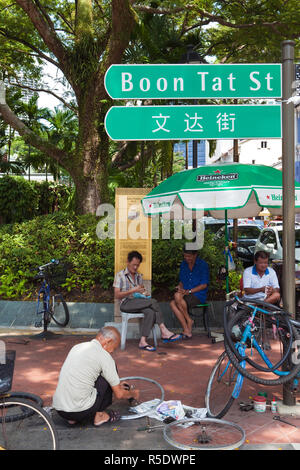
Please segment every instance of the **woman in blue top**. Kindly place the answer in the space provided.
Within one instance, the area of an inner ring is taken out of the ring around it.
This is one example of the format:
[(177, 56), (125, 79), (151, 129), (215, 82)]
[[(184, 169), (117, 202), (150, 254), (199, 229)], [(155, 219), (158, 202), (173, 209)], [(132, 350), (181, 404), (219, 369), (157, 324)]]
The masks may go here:
[(198, 252), (193, 250), (184, 250), (184, 259), (180, 266), (179, 279), (180, 281), (178, 285), (173, 299), (170, 304), (172, 310), (179, 321), (183, 329), (183, 339), (190, 339), (192, 336), (192, 329), (193, 321), (188, 313), (189, 309), (201, 303), (205, 303), (207, 295), (209, 280), (209, 267), (207, 263), (198, 257)]

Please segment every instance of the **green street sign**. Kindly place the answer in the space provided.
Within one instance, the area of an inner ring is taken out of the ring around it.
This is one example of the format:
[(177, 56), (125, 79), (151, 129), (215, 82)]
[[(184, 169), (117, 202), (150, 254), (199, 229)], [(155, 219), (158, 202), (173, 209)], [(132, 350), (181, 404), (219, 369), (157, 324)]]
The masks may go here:
[(110, 108), (105, 118), (105, 124), (106, 132), (112, 140), (175, 140), (206, 139), (265, 138), (281, 138), (281, 105), (233, 105), (197, 106), (118, 106)]
[(220, 98), (277, 98), (282, 96), (281, 71), (281, 64), (162, 64), (132, 64), (130, 65), (113, 65), (107, 70), (104, 82), (107, 93), (114, 99), (178, 99), (183, 98), (187, 99)]

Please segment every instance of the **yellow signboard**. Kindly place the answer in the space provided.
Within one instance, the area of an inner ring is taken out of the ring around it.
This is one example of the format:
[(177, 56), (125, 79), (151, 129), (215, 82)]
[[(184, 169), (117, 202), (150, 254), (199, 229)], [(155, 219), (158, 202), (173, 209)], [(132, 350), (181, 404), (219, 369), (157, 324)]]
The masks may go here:
[(151, 233), (152, 227), (151, 225), (152, 219), (144, 215), (141, 203), (141, 199), (148, 194), (151, 189), (139, 188), (116, 188), (115, 215), (115, 273), (125, 268), (127, 263), (127, 257), (128, 253), (134, 250), (140, 252), (143, 257), (143, 261), (140, 266), (139, 271), (143, 276), (144, 280), (152, 280), (152, 242)]

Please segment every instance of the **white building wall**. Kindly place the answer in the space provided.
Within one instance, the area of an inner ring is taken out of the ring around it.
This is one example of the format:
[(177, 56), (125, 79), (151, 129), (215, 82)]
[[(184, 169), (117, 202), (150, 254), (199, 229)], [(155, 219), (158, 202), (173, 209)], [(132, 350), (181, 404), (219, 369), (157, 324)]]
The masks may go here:
[[(280, 163), (282, 154), (282, 143), (281, 139), (246, 139), (238, 141), (239, 155), (239, 162), (249, 164), (263, 164), (269, 166), (276, 166)], [(211, 159), (211, 163), (224, 162), (229, 162), (233, 161), (233, 141), (229, 140), (218, 140), (216, 150), (214, 155)]]

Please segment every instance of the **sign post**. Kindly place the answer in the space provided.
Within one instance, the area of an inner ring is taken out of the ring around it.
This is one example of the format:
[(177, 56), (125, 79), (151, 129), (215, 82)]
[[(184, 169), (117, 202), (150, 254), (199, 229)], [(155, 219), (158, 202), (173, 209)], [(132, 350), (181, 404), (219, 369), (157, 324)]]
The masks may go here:
[[(292, 41), (283, 41), (282, 46), (283, 76), (283, 98), (284, 102), (283, 111), (283, 128), (282, 151), (283, 194), (283, 291), (283, 298), (284, 308), (289, 312), (295, 316), (295, 202), (293, 197), (295, 186), (295, 151), (294, 128), (294, 107), (293, 103), (287, 104), (285, 101), (292, 95), (292, 86), (294, 79), (294, 49), (295, 43)], [(292, 384), (289, 383), (283, 386), (283, 404), (289, 406), (295, 406), (295, 397), (292, 391)]]

